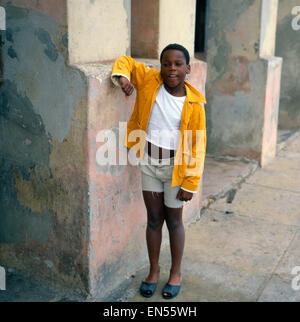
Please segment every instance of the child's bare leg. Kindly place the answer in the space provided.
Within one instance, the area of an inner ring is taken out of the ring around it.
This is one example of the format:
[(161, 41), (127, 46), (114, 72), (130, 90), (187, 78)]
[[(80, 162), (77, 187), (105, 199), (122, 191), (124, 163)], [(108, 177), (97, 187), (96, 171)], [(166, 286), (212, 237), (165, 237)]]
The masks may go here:
[(145, 281), (149, 283), (158, 281), (160, 269), (159, 264), (159, 258), (162, 236), (162, 228), (164, 221), (164, 212), (163, 193), (154, 192), (148, 191), (143, 191), (143, 195), (147, 211), (147, 221), (146, 236), (148, 252), (150, 264), (150, 271), (148, 276)]
[(170, 244), (171, 252), (172, 264), (168, 283), (172, 285), (180, 285), (182, 280), (181, 275), (181, 262), (183, 254), (185, 237), (185, 232), (182, 220), (182, 212), (183, 208), (171, 208), (165, 207), (165, 214), (166, 222), (169, 233)]

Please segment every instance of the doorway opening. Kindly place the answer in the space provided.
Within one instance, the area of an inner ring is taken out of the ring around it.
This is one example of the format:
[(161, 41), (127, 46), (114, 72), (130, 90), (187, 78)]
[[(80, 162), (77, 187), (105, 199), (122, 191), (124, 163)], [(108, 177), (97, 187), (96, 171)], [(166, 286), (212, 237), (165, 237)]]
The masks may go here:
[(195, 57), (199, 59), (204, 60), (206, 59), (206, 33), (207, 11), (207, 4), (208, 0), (197, 0), (196, 3), (196, 8), (195, 35), (195, 39), (194, 43), (195, 47)]

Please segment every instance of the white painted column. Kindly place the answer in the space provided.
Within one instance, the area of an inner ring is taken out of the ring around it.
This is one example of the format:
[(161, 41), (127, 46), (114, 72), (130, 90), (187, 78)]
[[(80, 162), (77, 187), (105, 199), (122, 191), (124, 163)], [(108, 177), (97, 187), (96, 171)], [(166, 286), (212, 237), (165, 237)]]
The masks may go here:
[(88, 1), (68, 0), (67, 4), (68, 8), (69, 59), (71, 64), (97, 62), (102, 61), (113, 60), (124, 54), (130, 54), (130, 6), (128, 1), (112, 0), (92, 0)]

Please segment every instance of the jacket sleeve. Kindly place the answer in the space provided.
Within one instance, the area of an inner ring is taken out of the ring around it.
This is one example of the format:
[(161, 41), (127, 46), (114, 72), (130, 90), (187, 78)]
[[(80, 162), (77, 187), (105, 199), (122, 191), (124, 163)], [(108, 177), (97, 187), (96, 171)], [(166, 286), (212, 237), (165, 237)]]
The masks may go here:
[(206, 149), (206, 128), (205, 111), (203, 106), (200, 103), (196, 113), (192, 116), (191, 125), (188, 130), (186, 135), (184, 135), (184, 154), (185, 162), (187, 165), (186, 167), (184, 179), (181, 186), (184, 190), (189, 191), (194, 193), (198, 191), (198, 187), (202, 176), (204, 165)]
[(143, 63), (139, 63), (135, 61), (132, 57), (128, 56), (122, 56), (116, 60), (113, 66), (111, 77), (112, 82), (116, 85), (120, 85), (119, 80), (119, 76), (121, 76), (125, 77), (132, 83), (135, 88), (139, 88), (143, 83), (145, 77), (147, 73), (151, 72), (151, 69), (147, 68)]

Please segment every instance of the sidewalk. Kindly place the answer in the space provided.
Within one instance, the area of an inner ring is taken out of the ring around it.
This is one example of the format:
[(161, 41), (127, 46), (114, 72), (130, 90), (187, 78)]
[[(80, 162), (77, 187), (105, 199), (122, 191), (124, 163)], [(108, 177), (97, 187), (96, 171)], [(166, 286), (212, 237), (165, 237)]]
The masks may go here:
[[(183, 280), (181, 291), (177, 298), (169, 301), (194, 301), (300, 301), (300, 291), (292, 290), (292, 279), (296, 276), (291, 274), (293, 268), (300, 265), (300, 131), (287, 139), (288, 133), (281, 132), (278, 142), (278, 153), (273, 162), (263, 169), (259, 168), (255, 162), (244, 162), (235, 158), (219, 158), (207, 157), (205, 165), (203, 193), (203, 202), (200, 220), (186, 227), (186, 239), (182, 270)], [(83, 301), (85, 300), (53, 285), (42, 283), (23, 274), (8, 269), (7, 274), (7, 292), (0, 291), (0, 302), (15, 301)], [(113, 294), (107, 301), (152, 302), (167, 302), (161, 296), (161, 291), (168, 278), (170, 263), (169, 245), (162, 250), (160, 259), (161, 273), (156, 293), (152, 298), (146, 299), (139, 294), (139, 283), (148, 275), (148, 267), (144, 267), (129, 280), (125, 281), (122, 287)]]
[[(263, 169), (252, 164), (231, 160), (216, 161), (212, 159), (208, 159), (208, 169), (218, 170), (219, 174), (208, 170), (204, 178), (205, 206), (199, 221), (188, 226), (186, 230), (186, 239), (182, 270), (183, 278), (181, 292), (173, 301), (300, 301), (300, 292), (292, 289), (292, 280), (296, 275), (291, 274), (293, 268), (300, 265), (300, 134), (296, 133), (292, 138), (288, 140), (286, 146), (280, 143), (276, 159)], [(161, 275), (157, 290), (153, 297), (149, 299), (142, 297), (137, 291), (141, 280), (147, 276), (148, 268), (141, 270), (135, 277), (123, 296), (118, 300), (136, 302), (153, 301), (166, 302), (161, 296), (161, 291), (168, 278), (170, 258), (168, 246), (161, 253)], [(231, 203), (227, 202), (228, 197), (234, 198)], [(221, 186), (214, 185), (222, 179)], [(234, 196), (234, 189), (240, 185)]]

